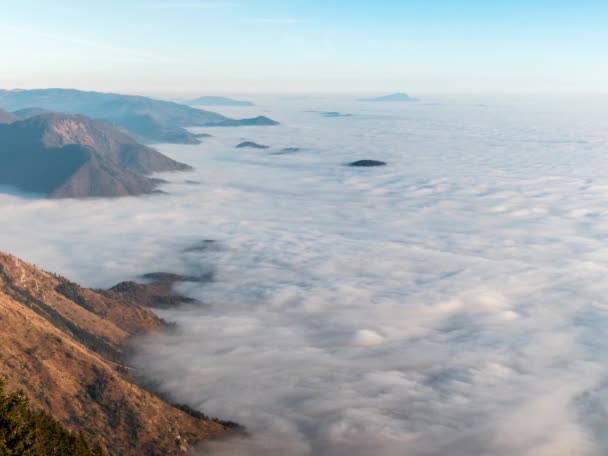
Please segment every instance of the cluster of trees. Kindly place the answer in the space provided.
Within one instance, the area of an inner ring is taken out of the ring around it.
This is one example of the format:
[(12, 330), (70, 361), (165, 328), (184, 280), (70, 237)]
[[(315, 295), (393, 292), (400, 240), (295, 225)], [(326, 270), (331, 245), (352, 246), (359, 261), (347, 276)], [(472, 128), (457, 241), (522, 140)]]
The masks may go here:
[(45, 412), (33, 410), (29, 405), (26, 395), (21, 392), (7, 393), (4, 388), (4, 382), (0, 378), (0, 456), (103, 456), (104, 452), (98, 444), (91, 448), (82, 434), (69, 431), (53, 418)]

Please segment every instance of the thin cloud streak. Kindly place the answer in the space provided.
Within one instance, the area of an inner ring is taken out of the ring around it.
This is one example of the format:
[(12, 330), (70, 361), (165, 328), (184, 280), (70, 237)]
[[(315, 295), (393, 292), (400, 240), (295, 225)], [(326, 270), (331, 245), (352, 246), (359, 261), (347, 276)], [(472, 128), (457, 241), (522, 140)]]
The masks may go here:
[(152, 8), (157, 9), (213, 9), (230, 7), (235, 5), (232, 3), (220, 2), (193, 2), (189, 3), (162, 3), (151, 5)]
[(7, 25), (0, 25), (0, 32), (25, 35), (46, 40), (53, 40), (98, 50), (111, 52), (112, 54), (119, 55), (132, 59), (136, 59), (152, 63), (172, 64), (179, 63), (179, 60), (138, 49), (133, 49), (122, 46), (114, 46), (96, 41), (84, 39), (71, 35), (35, 30), (30, 28)]
[(310, 21), (301, 19), (289, 18), (254, 18), (249, 20), (249, 22), (257, 23), (276, 24), (303, 24), (310, 23)]

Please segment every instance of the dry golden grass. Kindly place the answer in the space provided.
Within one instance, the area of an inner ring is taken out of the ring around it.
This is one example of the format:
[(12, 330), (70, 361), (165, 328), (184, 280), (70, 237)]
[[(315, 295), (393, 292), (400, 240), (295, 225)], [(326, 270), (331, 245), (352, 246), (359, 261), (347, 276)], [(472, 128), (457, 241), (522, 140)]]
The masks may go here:
[(23, 389), (33, 405), (48, 412), (70, 429), (83, 431), (91, 441), (99, 440), (111, 455), (173, 455), (185, 453), (194, 442), (218, 436), (228, 431), (224, 426), (216, 422), (196, 418), (181, 411), (129, 381), (128, 368), (107, 354), (120, 357), (126, 342), (131, 335), (144, 331), (160, 330), (161, 321), (149, 311), (135, 303), (128, 303), (94, 291), (76, 287), (72, 284), (67, 288), (78, 303), (56, 290), (65, 280), (42, 271), (11, 256), (0, 252), (0, 375), (7, 379), (7, 390)]

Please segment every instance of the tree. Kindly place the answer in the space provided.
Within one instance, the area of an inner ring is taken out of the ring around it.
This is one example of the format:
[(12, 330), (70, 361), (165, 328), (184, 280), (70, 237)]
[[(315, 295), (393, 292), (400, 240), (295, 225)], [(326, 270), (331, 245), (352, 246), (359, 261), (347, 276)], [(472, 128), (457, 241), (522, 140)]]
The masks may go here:
[(4, 389), (4, 381), (0, 378), (0, 456), (103, 456), (104, 452), (98, 443), (91, 449), (82, 433), (74, 433), (66, 429), (50, 415), (42, 411), (32, 410), (25, 394), (21, 392), (6, 393)]

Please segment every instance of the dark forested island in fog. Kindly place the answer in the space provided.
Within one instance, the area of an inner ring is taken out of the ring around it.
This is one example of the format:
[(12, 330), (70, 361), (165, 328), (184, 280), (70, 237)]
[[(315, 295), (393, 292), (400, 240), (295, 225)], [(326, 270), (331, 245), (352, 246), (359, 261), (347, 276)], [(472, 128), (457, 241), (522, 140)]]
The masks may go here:
[(71, 114), (82, 114), (125, 130), (138, 140), (145, 142), (161, 142), (195, 144), (200, 142), (196, 136), (186, 130), (187, 127), (194, 127), (218, 125), (224, 126), (259, 125), (269, 125), (273, 123), (257, 123), (255, 119), (231, 119), (214, 112), (198, 109), (178, 103), (140, 96), (95, 92), (86, 92), (73, 89), (37, 89), (33, 90), (0, 90), (0, 108), (9, 111), (38, 109)]
[(14, 186), (23, 191), (45, 194), (52, 198), (116, 197), (154, 192), (160, 181), (146, 176), (154, 172), (190, 170), (189, 166), (175, 161), (151, 148), (140, 144), (126, 134), (110, 126), (81, 115), (55, 114), (44, 114), (6, 124), (0, 124), (0, 184)]

